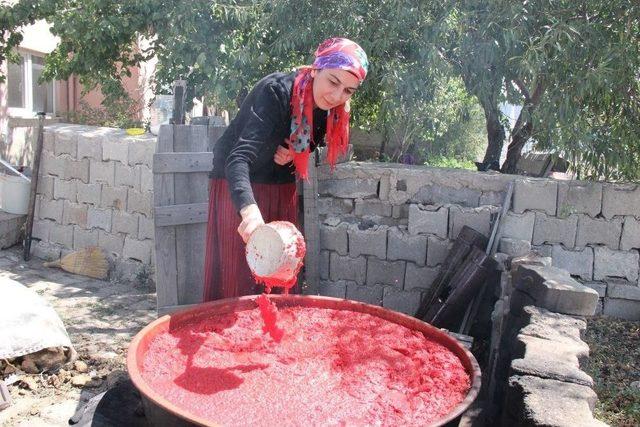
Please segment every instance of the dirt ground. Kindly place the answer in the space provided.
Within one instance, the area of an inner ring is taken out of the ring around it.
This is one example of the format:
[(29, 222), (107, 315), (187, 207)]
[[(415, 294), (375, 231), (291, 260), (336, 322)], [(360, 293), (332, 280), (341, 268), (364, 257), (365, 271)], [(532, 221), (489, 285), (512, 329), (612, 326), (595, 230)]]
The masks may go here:
[(155, 318), (155, 294), (152, 290), (129, 284), (114, 283), (77, 276), (55, 269), (44, 268), (40, 260), (23, 261), (21, 247), (0, 251), (0, 285), (2, 278), (9, 278), (25, 285), (44, 297), (54, 308), (64, 323), (78, 356), (77, 361), (66, 365), (60, 371), (28, 374), (7, 366), (6, 361), (1, 361), (0, 378), (12, 383), (8, 386), (13, 402), (10, 407), (0, 412), (0, 425), (32, 427), (49, 426), (67, 426), (74, 413), (93, 397), (127, 378), (125, 363), (127, 346), (133, 336), (143, 327)]

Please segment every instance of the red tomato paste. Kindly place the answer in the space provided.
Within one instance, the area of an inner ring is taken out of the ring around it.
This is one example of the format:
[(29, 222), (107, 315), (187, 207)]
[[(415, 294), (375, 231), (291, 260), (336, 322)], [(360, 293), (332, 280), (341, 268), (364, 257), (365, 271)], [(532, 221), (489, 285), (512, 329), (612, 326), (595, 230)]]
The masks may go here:
[(287, 307), (279, 310), (279, 326), (286, 332), (279, 343), (260, 330), (261, 318), (260, 309), (217, 315), (160, 334), (153, 339), (144, 357), (142, 376), (155, 391), (190, 413), (222, 425), (424, 425), (449, 412), (465, 398), (470, 386), (470, 379), (458, 358), (446, 348), (425, 338), (423, 334), (371, 315), (351, 311), (301, 307)]

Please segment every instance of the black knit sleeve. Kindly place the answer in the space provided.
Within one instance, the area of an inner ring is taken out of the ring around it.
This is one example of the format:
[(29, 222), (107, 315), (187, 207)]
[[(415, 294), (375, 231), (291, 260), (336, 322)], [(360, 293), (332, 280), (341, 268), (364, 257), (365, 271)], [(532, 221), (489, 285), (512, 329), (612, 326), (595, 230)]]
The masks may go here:
[(265, 150), (275, 151), (276, 146), (272, 147), (275, 136), (283, 125), (286, 116), (284, 106), (288, 104), (280, 87), (274, 84), (268, 83), (256, 88), (256, 93), (245, 120), (240, 126), (237, 140), (231, 149), (225, 163), (225, 176), (228, 182), (232, 200), (238, 212), (244, 207), (255, 202), (250, 180), (250, 171), (251, 165), (259, 155), (265, 155)]

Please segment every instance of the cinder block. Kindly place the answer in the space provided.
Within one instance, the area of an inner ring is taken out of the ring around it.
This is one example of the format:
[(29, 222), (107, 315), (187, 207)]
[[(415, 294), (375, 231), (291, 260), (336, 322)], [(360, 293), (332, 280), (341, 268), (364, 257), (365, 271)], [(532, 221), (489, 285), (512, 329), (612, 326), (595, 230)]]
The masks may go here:
[(421, 267), (408, 261), (406, 268), (404, 289), (407, 290), (420, 289), (424, 290), (429, 289), (437, 277), (440, 271), (440, 267)]
[(76, 179), (81, 181), (84, 183), (89, 183), (89, 160), (87, 159), (80, 160), (66, 159), (65, 164), (65, 173), (64, 175), (65, 179)]
[(53, 198), (57, 200), (62, 199), (68, 200), (72, 202), (77, 202), (77, 180), (65, 180), (58, 178), (54, 178)]
[(121, 233), (128, 234), (135, 238), (139, 237), (138, 236), (138, 215), (125, 212), (118, 211), (114, 211), (112, 217), (112, 226), (111, 233)]
[(108, 184), (109, 186), (113, 187), (115, 183), (115, 162), (105, 162), (95, 161), (91, 160), (90, 163), (90, 184), (103, 183)]
[(58, 157), (49, 152), (43, 151), (41, 159), (41, 163), (42, 173), (59, 177), (64, 179), (65, 175), (66, 164), (67, 158), (62, 156)]
[[(139, 190), (140, 186), (140, 170), (139, 168), (121, 164), (118, 161), (115, 165), (115, 186), (117, 187), (124, 186)], [(152, 188), (148, 189), (152, 191)]]
[(102, 161), (117, 161), (123, 164), (128, 164), (128, 157), (129, 145), (126, 141), (122, 140), (104, 139), (102, 146)]
[(50, 219), (55, 221), (58, 223), (62, 223), (63, 211), (63, 200), (47, 200), (43, 198), (39, 197), (38, 210), (38, 217), (41, 219)]
[(405, 267), (406, 261), (385, 261), (374, 257), (370, 257), (367, 262), (367, 273), (366, 284), (371, 285), (378, 284), (394, 286), (403, 290), (404, 286)]
[(504, 202), (505, 196), (506, 195), (504, 191), (483, 191), (480, 197), (479, 206), (489, 205), (494, 206), (502, 206)]
[(611, 249), (618, 249), (619, 247), (622, 230), (622, 218), (614, 218), (609, 220), (603, 219), (594, 219), (585, 215), (579, 215), (576, 242), (576, 247), (583, 247), (587, 245), (600, 244), (605, 245)]
[(553, 266), (566, 270), (570, 275), (579, 277), (585, 280), (591, 280), (593, 277), (593, 269), (594, 257), (593, 250), (591, 247), (575, 250), (568, 250), (557, 244), (553, 245), (551, 254)]
[(640, 221), (636, 220), (635, 218), (630, 216), (624, 217), (624, 222), (620, 244), (620, 249), (623, 250), (637, 249), (640, 248)]
[(32, 236), (33, 238), (41, 240), (47, 242), (49, 241), (49, 235), (51, 226), (55, 222), (48, 220), (33, 219), (35, 220), (33, 221)]
[(152, 214), (153, 198), (153, 193), (149, 192), (139, 192), (135, 190), (128, 190), (127, 211), (134, 213), (140, 213), (150, 218)]
[(341, 255), (348, 255), (348, 237), (347, 235), (348, 223), (336, 223), (330, 220), (320, 225), (320, 248), (323, 249), (337, 252)]
[(130, 166), (141, 165), (145, 165), (147, 168), (151, 168), (153, 164), (153, 154), (155, 153), (156, 147), (155, 139), (150, 139), (145, 141), (137, 140), (129, 141), (128, 146), (128, 160)]
[(544, 212), (550, 215), (556, 215), (557, 189), (557, 182), (552, 180), (544, 179), (523, 178), (515, 181), (512, 210), (516, 213), (522, 213), (528, 210), (536, 210)]
[(73, 226), (69, 225), (68, 226), (57, 224), (52, 224), (50, 229), (49, 240), (50, 242), (55, 243), (67, 248), (73, 248)]
[(59, 245), (42, 241), (36, 243), (31, 246), (31, 254), (35, 257), (46, 261), (59, 260), (61, 253), (61, 248)]
[(118, 257), (122, 256), (124, 243), (124, 236), (118, 234), (114, 234), (108, 233), (102, 230), (98, 230), (98, 246), (104, 250), (107, 254), (114, 255)]
[(596, 290), (596, 291), (601, 299), (605, 297), (607, 292), (607, 284), (603, 282), (597, 281), (582, 281), (581, 283), (586, 286)]
[(566, 218), (558, 218), (552, 217), (540, 212), (536, 212), (535, 217), (535, 224), (532, 245), (540, 245), (544, 243), (560, 243), (569, 248), (573, 248), (575, 244), (577, 228), (578, 215), (572, 215)]
[(99, 228), (110, 233), (111, 227), (112, 211), (103, 209), (95, 208), (90, 206), (88, 207), (87, 220), (87, 228), (91, 229), (94, 228)]
[(101, 195), (100, 207), (107, 208), (113, 207), (117, 210), (126, 210), (127, 194), (127, 187), (111, 187), (107, 185), (103, 185)]
[(637, 282), (638, 278), (639, 264), (639, 255), (637, 251), (617, 251), (611, 250), (605, 247), (594, 247), (594, 271), (593, 280), (601, 280), (610, 277), (620, 277), (632, 282)]
[(47, 129), (45, 128), (43, 132), (43, 151), (47, 151), (51, 153), (54, 153), (55, 149), (55, 131), (51, 129)]
[(102, 188), (102, 184), (98, 183), (94, 184), (77, 184), (77, 201), (80, 203), (90, 204), (96, 206), (100, 204)]
[(501, 238), (499, 244), (499, 251), (508, 255), (512, 257), (517, 257), (522, 256), (528, 254), (531, 250), (531, 243), (526, 240), (520, 240), (508, 238)]
[(519, 265), (515, 271), (513, 278), (515, 285), (511, 298), (512, 311), (516, 312), (524, 306), (532, 305), (558, 313), (573, 315), (588, 316), (594, 315), (599, 296), (595, 290), (582, 285), (572, 278), (566, 271), (553, 267), (526, 265)]
[(392, 217), (392, 207), (390, 203), (381, 201), (380, 200), (370, 199), (363, 200), (358, 198), (355, 202), (355, 215), (360, 217), (365, 216), (375, 216)]
[(332, 297), (337, 298), (346, 298), (347, 283), (351, 283), (353, 287), (354, 286), (358, 286), (354, 282), (340, 281), (334, 282), (330, 281), (322, 280), (319, 285), (318, 294), (324, 296)]
[(449, 210), (449, 237), (454, 240), (458, 235), (463, 226), (468, 226), (488, 237), (491, 232), (491, 219), (492, 213), (495, 208), (485, 206), (477, 208), (461, 208), (457, 206), (452, 206)]
[(534, 212), (527, 212), (519, 214), (509, 211), (501, 220), (501, 236), (514, 239), (532, 241), (535, 221), (536, 216)]
[(354, 257), (362, 255), (373, 255), (380, 259), (386, 259), (387, 243), (387, 226), (375, 225), (369, 228), (365, 228), (366, 225), (362, 224), (353, 224), (349, 226), (347, 230), (348, 236), (349, 256)]
[(49, 200), (53, 199), (54, 193), (54, 183), (55, 177), (46, 175), (40, 175), (38, 178), (37, 190), (36, 194), (42, 195), (44, 199), (45, 198)]
[(74, 131), (68, 131), (58, 130), (55, 134), (55, 140), (54, 153), (57, 157), (62, 154), (69, 154), (72, 158), (76, 158), (77, 154), (77, 133)]
[(396, 219), (404, 219), (408, 220), (409, 212), (409, 204), (402, 204), (400, 205), (393, 205), (392, 208), (392, 217)]
[(356, 284), (353, 282), (347, 282), (346, 298), (352, 300), (358, 301), (374, 305), (382, 306), (383, 301), (383, 295), (384, 287), (380, 285), (368, 285), (364, 286)]
[(332, 281), (345, 280), (353, 281), (360, 285), (364, 285), (366, 278), (366, 266), (367, 262), (365, 258), (363, 257), (352, 258), (348, 256), (341, 256), (334, 252), (332, 252), (330, 256), (330, 277)]
[(426, 205), (451, 204), (459, 205), (467, 207), (478, 207), (481, 194), (480, 190), (464, 187), (450, 187), (439, 185), (426, 185), (421, 187), (411, 199), (411, 202)]
[(378, 192), (378, 198), (383, 201), (387, 201), (389, 197), (390, 189), (391, 189), (390, 176), (387, 174), (380, 176), (380, 180)]
[(95, 246), (98, 246), (98, 230), (87, 230), (77, 226), (74, 226), (73, 233), (73, 249), (78, 250), (84, 248)]
[(80, 159), (88, 158), (89, 159), (100, 161), (102, 160), (102, 146), (103, 136), (94, 136), (90, 137), (84, 134), (78, 136), (77, 151), (77, 158)]
[(319, 215), (335, 215), (348, 214), (352, 212), (354, 208), (354, 201), (351, 199), (344, 199), (329, 197), (317, 197), (317, 209)]
[(86, 227), (87, 223), (88, 213), (88, 209), (86, 205), (82, 204), (73, 203), (65, 200), (63, 204), (63, 217), (62, 224), (67, 225), (72, 224), (81, 226)]
[(640, 321), (640, 301), (612, 298), (604, 298), (603, 314), (605, 315), (633, 321)]
[(566, 217), (572, 214), (585, 214), (591, 217), (595, 217), (600, 214), (602, 203), (602, 184), (593, 182), (566, 181), (568, 182), (558, 182), (558, 196), (557, 215), (560, 217)]
[(369, 178), (365, 179), (351, 178), (345, 179), (336, 179), (318, 180), (318, 191), (320, 196), (331, 196), (341, 198), (355, 199), (360, 198), (370, 198), (377, 197), (377, 194), (379, 179), (375, 179)]
[(424, 206), (413, 204), (409, 208), (408, 227), (409, 233), (414, 234), (424, 233), (436, 235), (443, 238), (447, 237), (449, 213), (449, 209), (445, 207), (431, 206)]
[(330, 276), (330, 251), (320, 251), (319, 268), (319, 274), (321, 280), (328, 280)]
[(392, 227), (388, 229), (387, 259), (392, 260), (403, 260), (412, 261), (419, 265), (424, 266), (426, 261), (427, 249), (427, 236), (421, 235), (412, 235), (408, 233), (406, 227)]
[(442, 264), (447, 257), (452, 244), (450, 240), (443, 239), (433, 236), (428, 236), (427, 253), (427, 260), (426, 264), (431, 267), (436, 266)]
[(138, 223), (138, 240), (152, 239), (156, 238), (155, 237), (155, 233), (154, 222), (153, 218), (148, 218), (142, 215), (138, 215), (139, 222)]
[(123, 254), (123, 258), (128, 259), (132, 259), (137, 260), (145, 264), (149, 264), (151, 260), (153, 241), (149, 240), (144, 240), (142, 241), (126, 236), (124, 242)]
[(392, 287), (385, 287), (383, 293), (383, 307), (412, 316), (414, 317), (420, 307), (422, 294), (419, 292), (410, 292)]
[(636, 184), (605, 184), (603, 187), (603, 193), (602, 214), (605, 218), (609, 219), (617, 215), (623, 215), (636, 216), (640, 210), (640, 187)]
[(614, 282), (608, 284), (607, 295), (608, 297), (613, 298), (625, 299), (629, 300), (640, 301), (640, 287), (635, 285), (625, 284)]
[(138, 189), (142, 192), (147, 192), (145, 191), (153, 192), (153, 174), (151, 168), (144, 165), (137, 165), (136, 168), (136, 172), (139, 176), (140, 180), (139, 188)]

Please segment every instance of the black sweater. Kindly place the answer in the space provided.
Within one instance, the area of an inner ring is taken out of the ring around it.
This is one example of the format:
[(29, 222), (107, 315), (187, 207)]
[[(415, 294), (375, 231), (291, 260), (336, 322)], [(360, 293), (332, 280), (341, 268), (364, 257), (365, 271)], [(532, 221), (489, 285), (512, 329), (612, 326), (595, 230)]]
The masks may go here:
[[(291, 130), (291, 116), (290, 101), (296, 72), (288, 73), (273, 73), (260, 80), (243, 101), (238, 113), (224, 133), (214, 145), (214, 153), (213, 168), (211, 174), (212, 178), (227, 178), (232, 200), (237, 210), (255, 202), (250, 182), (271, 184), (290, 183), (295, 181), (295, 170), (291, 162), (282, 166), (275, 163), (273, 159), (278, 145), (286, 145), (284, 140), (289, 137)], [(313, 121), (314, 125), (314, 141), (322, 143), (326, 130), (326, 111), (315, 109)]]

